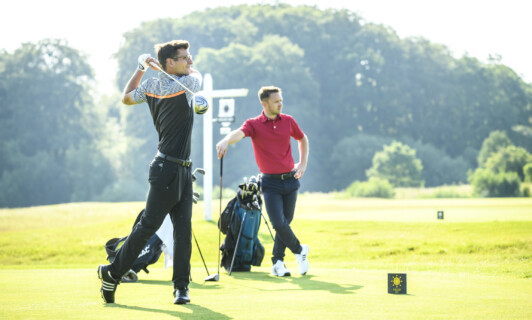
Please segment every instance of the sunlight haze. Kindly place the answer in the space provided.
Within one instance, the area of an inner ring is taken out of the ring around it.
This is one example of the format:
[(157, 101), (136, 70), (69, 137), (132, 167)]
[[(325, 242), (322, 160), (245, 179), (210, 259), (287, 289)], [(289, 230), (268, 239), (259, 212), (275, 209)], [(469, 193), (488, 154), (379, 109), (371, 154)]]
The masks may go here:
[[(347, 9), (360, 15), (364, 22), (383, 24), (395, 30), (401, 38), (415, 36), (421, 36), (435, 43), (446, 45), (457, 58), (466, 53), (486, 63), (490, 55), (501, 57), (501, 62), (510, 67), (527, 82), (532, 82), (532, 46), (529, 33), (532, 28), (532, 21), (529, 17), (532, 7), (531, 2), (518, 0), (498, 1), (430, 1), (410, 0), (398, 1), (386, 0), (364, 1), (351, 1), (347, 3), (343, 0), (314, 1), (289, 0), (291, 1), (278, 1), (294, 5), (314, 5), (322, 9), (328, 8)], [(70, 45), (86, 54), (95, 73), (97, 91), (104, 93), (112, 93), (116, 89), (114, 80), (117, 70), (117, 65), (113, 58), (123, 41), (122, 35), (138, 26), (144, 21), (172, 17), (178, 18), (192, 12), (220, 6), (221, 1), (158, 1), (148, 5), (146, 1), (106, 1), (96, 0), (81, 6), (79, 2), (55, 0), (45, 1), (11, 1), (3, 5), (4, 14), (0, 22), (2, 33), (1, 48), (11, 52), (26, 42), (34, 42), (47, 38), (59, 38), (66, 39)], [(225, 0), (224, 6), (243, 4), (277, 3), (277, 1), (251, 1)], [(169, 34), (168, 40), (175, 38)]]

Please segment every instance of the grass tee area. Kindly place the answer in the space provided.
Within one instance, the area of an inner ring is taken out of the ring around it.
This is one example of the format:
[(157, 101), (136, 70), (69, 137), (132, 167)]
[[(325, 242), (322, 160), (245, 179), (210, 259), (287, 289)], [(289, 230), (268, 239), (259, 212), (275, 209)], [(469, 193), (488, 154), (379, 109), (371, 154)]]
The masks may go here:
[[(532, 319), (532, 198), (482, 199), (337, 199), (334, 195), (304, 194), (299, 197), (293, 228), (302, 242), (310, 245), (310, 269), (306, 276), (299, 276), (294, 256), (288, 251), (285, 261), (292, 274), (289, 278), (270, 277), (272, 240), (263, 221), (260, 231), (260, 238), (267, 252), (261, 267), (253, 267), (251, 272), (234, 272), (231, 277), (222, 268), (219, 282), (202, 282), (207, 275), (195, 244), (192, 250), (192, 282), (190, 286), (191, 305), (173, 306), (171, 269), (164, 269), (163, 257), (150, 268), (150, 273), (139, 272), (139, 283), (123, 283), (118, 287), (115, 304), (105, 305), (100, 297), (96, 268), (101, 263), (106, 263), (104, 245), (109, 238), (128, 235), (134, 219), (145, 203), (77, 203), (17, 209), (0, 209), (0, 319), (322, 319)], [(218, 231), (216, 226), (218, 205), (214, 202), (213, 222), (204, 221), (202, 203), (194, 207), (193, 228), (211, 274), (217, 272)], [(407, 295), (387, 294), (387, 273), (407, 273)], [(444, 220), (437, 220), (437, 211), (444, 211)]]

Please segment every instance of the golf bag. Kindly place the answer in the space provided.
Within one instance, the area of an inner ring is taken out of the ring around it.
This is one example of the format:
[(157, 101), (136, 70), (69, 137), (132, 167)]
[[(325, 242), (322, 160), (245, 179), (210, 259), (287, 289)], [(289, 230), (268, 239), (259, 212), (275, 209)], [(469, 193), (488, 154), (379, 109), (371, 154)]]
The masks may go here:
[(260, 266), (264, 257), (265, 250), (258, 237), (258, 232), (261, 221), (261, 206), (262, 201), (259, 197), (248, 194), (242, 190), (239, 190), (236, 197), (229, 202), (219, 219), (218, 224), (220, 231), (226, 235), (223, 243), (220, 248), (222, 252), (221, 266), (228, 271), (250, 271), (251, 265)]
[[(143, 269), (146, 273), (149, 273), (147, 267), (152, 264), (156, 263), (160, 257), (162, 252), (162, 247), (163, 243), (157, 234), (154, 234), (148, 241), (146, 245), (141, 252), (135, 261), (131, 268), (135, 273), (135, 275), (131, 275), (132, 279), (128, 282), (134, 282), (137, 280), (136, 273)], [(112, 263), (116, 256), (118, 251), (127, 238), (128, 237), (123, 237), (119, 238), (113, 238), (106, 242), (105, 248), (107, 253), (107, 260)], [(145, 210), (143, 209), (139, 214), (133, 226), (137, 224)]]

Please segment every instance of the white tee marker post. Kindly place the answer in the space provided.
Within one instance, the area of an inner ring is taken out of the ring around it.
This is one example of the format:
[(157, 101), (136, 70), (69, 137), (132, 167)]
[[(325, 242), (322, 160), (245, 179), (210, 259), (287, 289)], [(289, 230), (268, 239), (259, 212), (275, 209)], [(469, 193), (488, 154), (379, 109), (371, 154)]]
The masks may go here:
[(211, 74), (207, 73), (203, 79), (203, 90), (197, 93), (206, 98), (210, 107), (210, 111), (206, 112), (203, 116), (203, 167), (205, 170), (205, 175), (203, 181), (204, 213), (204, 219), (208, 221), (212, 221), (212, 202), (213, 180), (213, 115), (213, 98), (226, 98), (247, 96), (248, 89), (237, 89), (213, 90), (213, 80)]

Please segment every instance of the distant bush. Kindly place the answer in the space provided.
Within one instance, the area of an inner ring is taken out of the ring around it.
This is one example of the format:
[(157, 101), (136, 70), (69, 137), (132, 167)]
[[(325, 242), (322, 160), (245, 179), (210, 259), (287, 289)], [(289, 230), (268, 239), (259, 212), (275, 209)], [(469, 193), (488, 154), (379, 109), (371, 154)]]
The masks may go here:
[(418, 198), (472, 198), (471, 190), (464, 190), (463, 186), (439, 186), (441, 187), (431, 188), (427, 189), (427, 193), (424, 193), (418, 196)]
[(395, 196), (395, 192), (393, 186), (386, 180), (374, 177), (365, 182), (357, 181), (353, 182), (346, 190), (346, 195), (353, 197), (365, 197), (388, 198), (392, 198)]
[(514, 197), (520, 195), (520, 185), (521, 181), (517, 173), (513, 172), (500, 172), (496, 173), (488, 169), (483, 169), (479, 168), (469, 177), (470, 181), (474, 188), (476, 194), (486, 197)]

